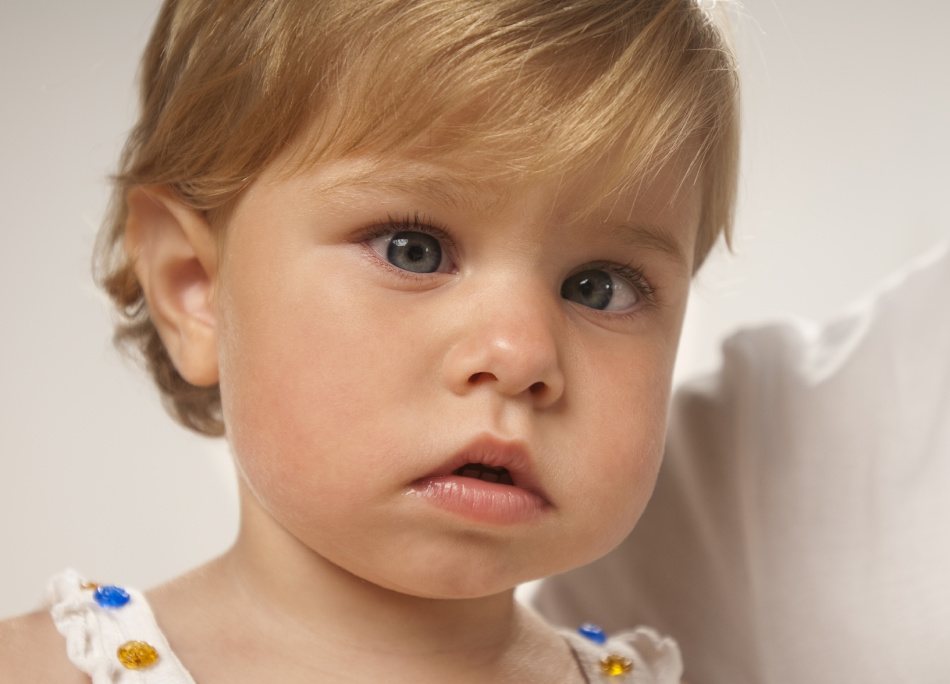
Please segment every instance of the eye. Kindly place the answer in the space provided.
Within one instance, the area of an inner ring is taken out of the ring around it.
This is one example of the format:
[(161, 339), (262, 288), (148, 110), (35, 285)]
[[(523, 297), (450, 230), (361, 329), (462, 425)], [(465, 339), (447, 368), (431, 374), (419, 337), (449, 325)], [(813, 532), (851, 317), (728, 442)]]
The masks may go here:
[(636, 305), (640, 299), (638, 292), (630, 282), (616, 274), (602, 269), (589, 269), (574, 274), (565, 280), (561, 288), (561, 297), (593, 309), (607, 311), (625, 311)]
[(371, 239), (368, 243), (372, 249), (394, 266), (400, 269), (415, 273), (447, 272), (451, 264), (445, 255), (441, 243), (435, 236), (420, 231), (400, 231)]

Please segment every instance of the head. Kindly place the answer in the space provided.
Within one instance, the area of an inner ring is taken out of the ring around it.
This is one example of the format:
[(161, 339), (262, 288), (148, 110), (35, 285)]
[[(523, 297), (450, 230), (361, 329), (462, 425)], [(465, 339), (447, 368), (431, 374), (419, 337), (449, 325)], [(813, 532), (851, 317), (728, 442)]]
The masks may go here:
[[(320, 392), (298, 393), (287, 385), (294, 373), (250, 384), (255, 359), (268, 358), (271, 369), (293, 355), (327, 356), (350, 376), (335, 378), (316, 370), (336, 422), (375, 404), (373, 369), (352, 355), (375, 339), (379, 354), (398, 364), (400, 349), (377, 341), (388, 328), (406, 345), (430, 355), (426, 365), (454, 397), (503, 386), (504, 351), (528, 335), (513, 317), (505, 340), (482, 339), (502, 356), (479, 356), (478, 344), (449, 313), (465, 305), (503, 322), (510, 312), (493, 311), (491, 279), (448, 307), (432, 305), (447, 316), (442, 343), (424, 330), (425, 317), (408, 329), (390, 315), (400, 305), (370, 293), (347, 301), (377, 323), (330, 331), (294, 324), (266, 302), (248, 303), (271, 284), (273, 296), (294, 298), (293, 290), (269, 278), (292, 270), (283, 260), (293, 235), (281, 229), (318, 207), (311, 219), (388, 259), (393, 224), (412, 234), (444, 232), (428, 214), (465, 211), (465, 224), (482, 227), (459, 248), (468, 257), (506, 244), (524, 260), (551, 263), (554, 305), (538, 293), (538, 323), (562, 330), (571, 315), (550, 308), (586, 296), (575, 272), (556, 273), (575, 257), (563, 245), (583, 254), (578, 227), (634, 225), (624, 242), (659, 251), (680, 251), (682, 276), (655, 309), (668, 311), (663, 328), (643, 351), (651, 366), (628, 371), (644, 395), (623, 406), (642, 417), (599, 446), (635, 463), (637, 505), (623, 507), (620, 524), (597, 543), (539, 572), (556, 572), (606, 551), (632, 525), (649, 495), (659, 458), (672, 364), (688, 281), (719, 236), (729, 233), (735, 192), (738, 130), (736, 73), (721, 26), (693, 0), (542, 2), (535, 0), (324, 0), (247, 0), (232, 2), (166, 1), (146, 52), (142, 71), (142, 115), (125, 149), (109, 221), (96, 252), (101, 281), (121, 311), (117, 339), (142, 353), (172, 414), (186, 426), (208, 435), (229, 434), (239, 463), (262, 501), (286, 485), (268, 481), (266, 458), (242, 464), (242, 455), (289, 447), (248, 435), (266, 432), (248, 402), (295, 402), (288, 413), (321, 411)], [(565, 402), (596, 401), (596, 387), (573, 395), (568, 383), (575, 377), (600, 378), (609, 394), (610, 363), (623, 367), (626, 347), (592, 332), (589, 358), (573, 332), (545, 342), (523, 391), (546, 421), (566, 412)], [(142, 225), (177, 225), (194, 253), (162, 282), (162, 269), (143, 267), (142, 247), (152, 239)], [(493, 426), (468, 425), (470, 439), (456, 449), (521, 452), (518, 414), (498, 409)], [(183, 329), (148, 295), (177, 288), (170, 299), (201, 304)], [(625, 258), (628, 275), (620, 274), (642, 305), (652, 296), (639, 266)], [(279, 432), (305, 440), (326, 438), (288, 425)], [(376, 233), (353, 236), (349, 220), (375, 225)], [(283, 348), (270, 342), (281, 327), (295, 330)], [(431, 275), (445, 280), (465, 273), (453, 264)], [(415, 399), (378, 393), (401, 411)], [(375, 203), (375, 214), (351, 215), (351, 208)], [(404, 196), (426, 205), (420, 220)], [(460, 406), (448, 412), (463, 424), (469, 414)], [(398, 448), (384, 440), (371, 446), (377, 453)], [(423, 392), (420, 407), (443, 405)], [(564, 475), (578, 467), (566, 461), (557, 466)], [(491, 217), (518, 228), (506, 234)], [(324, 273), (341, 276), (331, 258)], [(262, 232), (275, 215), (285, 220)], [(461, 189), (443, 180), (465, 178)], [(573, 369), (555, 369), (568, 356)], [(673, 224), (688, 226), (677, 240)], [(464, 382), (452, 385), (450, 367)], [(346, 397), (355, 384), (367, 390)], [(286, 528), (306, 521), (281, 520)], [(287, 309), (306, 310), (305, 300)], [(394, 216), (377, 215), (391, 205)]]

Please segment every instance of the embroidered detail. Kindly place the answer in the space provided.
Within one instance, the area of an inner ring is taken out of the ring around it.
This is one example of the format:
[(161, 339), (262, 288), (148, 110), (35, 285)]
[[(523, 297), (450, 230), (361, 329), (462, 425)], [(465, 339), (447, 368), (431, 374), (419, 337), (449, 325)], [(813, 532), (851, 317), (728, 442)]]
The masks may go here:
[(159, 660), (159, 656), (155, 648), (146, 642), (140, 641), (129, 641), (120, 646), (117, 652), (117, 659), (128, 669), (136, 670), (149, 668)]
[(94, 595), (94, 599), (102, 608), (119, 608), (124, 606), (130, 601), (130, 596), (128, 592), (121, 588), (116, 586), (98, 586), (95, 591)]
[(623, 675), (630, 672), (633, 668), (633, 664), (628, 658), (613, 654), (607, 654), (600, 661), (601, 670), (610, 677)]
[(607, 641), (607, 636), (603, 629), (593, 623), (585, 622), (578, 629), (578, 633), (594, 643), (600, 645), (604, 645)]

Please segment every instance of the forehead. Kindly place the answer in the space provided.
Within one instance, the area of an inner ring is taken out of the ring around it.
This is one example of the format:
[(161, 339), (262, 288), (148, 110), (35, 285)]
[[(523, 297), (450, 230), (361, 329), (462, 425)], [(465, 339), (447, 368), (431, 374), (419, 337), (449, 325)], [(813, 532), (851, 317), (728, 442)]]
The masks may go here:
[(354, 206), (374, 201), (402, 212), (409, 209), (482, 219), (512, 211), (527, 210), (550, 226), (561, 226), (603, 236), (617, 242), (642, 247), (661, 253), (689, 270), (702, 204), (701, 184), (689, 153), (681, 153), (651, 172), (639, 177), (621, 177), (618, 183), (607, 156), (588, 163), (538, 169), (519, 169), (498, 158), (463, 149), (452, 155), (398, 154), (338, 159), (301, 167), (291, 166), (283, 173), (268, 174), (270, 182), (294, 179), (302, 184), (291, 183), (304, 192), (336, 206)]

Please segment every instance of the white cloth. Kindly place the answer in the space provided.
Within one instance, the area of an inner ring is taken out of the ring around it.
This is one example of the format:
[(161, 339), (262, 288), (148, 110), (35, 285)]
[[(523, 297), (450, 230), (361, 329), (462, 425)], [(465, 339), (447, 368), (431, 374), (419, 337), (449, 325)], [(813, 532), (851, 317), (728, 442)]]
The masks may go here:
[[(661, 637), (655, 630), (645, 627), (639, 628), (614, 635), (603, 645), (598, 645), (572, 631), (564, 630), (562, 634), (570, 646), (587, 682), (593, 684), (607, 681), (618, 684), (680, 684), (683, 671), (682, 659), (676, 642), (667, 637)], [(605, 676), (601, 664), (604, 658), (613, 656), (627, 659), (631, 667), (628, 674)]]
[[(66, 639), (67, 656), (78, 669), (91, 677), (93, 684), (195, 684), (192, 678), (173, 653), (156, 623), (151, 610), (142, 594), (136, 590), (123, 587), (130, 597), (128, 604), (118, 608), (101, 607), (94, 599), (93, 588), (85, 588), (85, 583), (76, 572), (68, 570), (52, 578), (48, 586), (47, 597), (51, 614), (57, 629)], [(157, 651), (158, 659), (151, 667), (138, 670), (129, 669), (122, 665), (117, 656), (118, 648), (130, 641), (141, 641), (150, 645)]]
[[(115, 608), (101, 606), (94, 598), (94, 590), (75, 571), (67, 570), (52, 578), (47, 589), (47, 598), (55, 625), (66, 640), (67, 656), (77, 668), (91, 677), (93, 684), (195, 684), (194, 680), (169, 647), (144, 596), (133, 588), (121, 587), (131, 597), (126, 605)], [(679, 684), (683, 667), (679, 649), (672, 639), (662, 637), (649, 628), (643, 627), (617, 635), (599, 646), (574, 632), (562, 632), (588, 682), (600, 682), (604, 677), (600, 660), (609, 654), (627, 659), (631, 667), (629, 673), (609, 677), (609, 681), (619, 684)], [(130, 641), (143, 641), (155, 649), (159, 657), (153, 665), (139, 670), (129, 669), (122, 665), (117, 655), (119, 648)]]
[(950, 300), (950, 250), (946, 246), (921, 261), (851, 313), (824, 326), (787, 322), (741, 331), (725, 343), (721, 372), (682, 388), (674, 395), (666, 455), (654, 497), (634, 532), (615, 551), (597, 563), (545, 582), (534, 599), (542, 614), (563, 625), (590, 618), (610, 629), (645, 621), (674, 636), (683, 648), (686, 680), (693, 684), (950, 683)]

